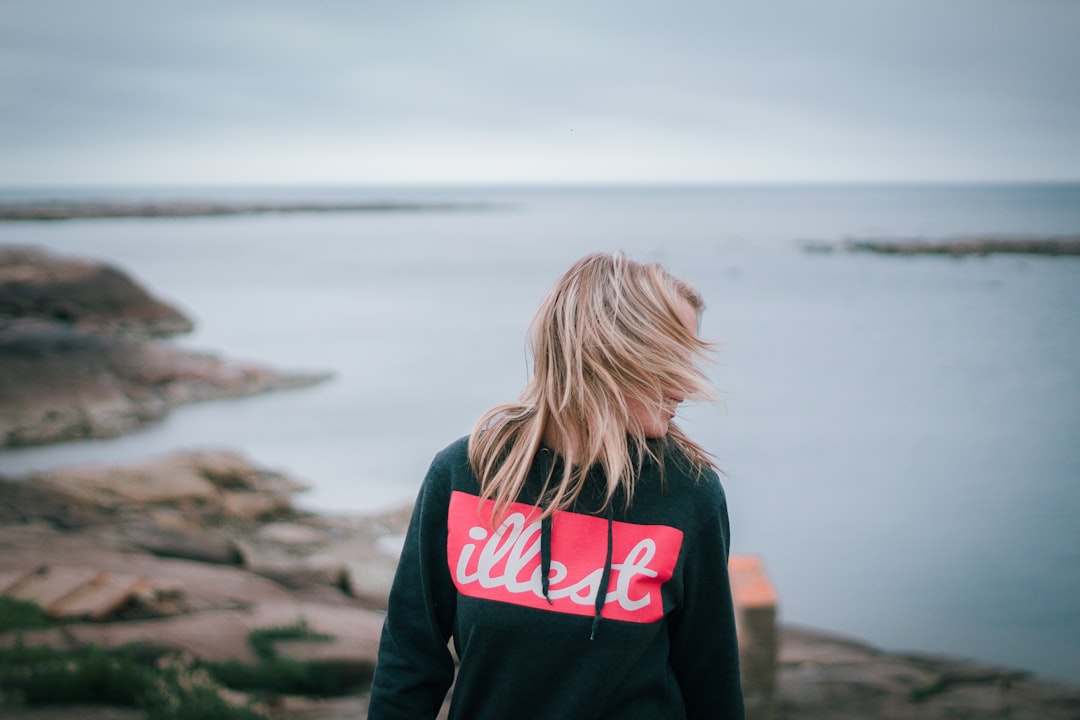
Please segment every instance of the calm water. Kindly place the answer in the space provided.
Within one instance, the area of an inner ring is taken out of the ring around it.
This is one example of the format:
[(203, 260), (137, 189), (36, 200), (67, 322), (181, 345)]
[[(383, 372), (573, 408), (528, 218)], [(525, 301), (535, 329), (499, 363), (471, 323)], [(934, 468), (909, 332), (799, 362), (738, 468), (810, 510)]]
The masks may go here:
[[(782, 620), (847, 632), (892, 649), (934, 650), (976, 656), (1080, 682), (1080, 289), (1080, 259), (1027, 257), (949, 258), (806, 253), (801, 243), (859, 237), (935, 237), (976, 233), (1080, 233), (1080, 185), (1048, 187), (540, 189), (213, 191), (223, 197), (445, 199), (501, 203), (485, 212), (266, 216), (194, 219), (110, 220), (0, 225), (0, 243), (32, 244), (116, 263), (197, 319), (197, 332), (177, 343), (289, 368), (334, 370), (335, 380), (313, 389), (183, 408), (161, 424), (120, 439), (3, 453), (0, 472), (142, 457), (181, 447), (228, 446), (312, 482), (306, 505), (332, 511), (371, 509), (411, 500), (432, 454), (468, 430), (484, 408), (517, 395), (527, 375), (524, 329), (542, 295), (568, 263), (592, 249), (623, 249), (640, 259), (658, 259), (699, 285), (709, 304), (702, 333), (721, 341), (713, 374), (726, 402), (684, 411), (686, 428), (716, 454), (726, 473), (735, 551), (761, 554), (780, 593)], [(204, 197), (211, 191), (161, 191), (158, 195)]]

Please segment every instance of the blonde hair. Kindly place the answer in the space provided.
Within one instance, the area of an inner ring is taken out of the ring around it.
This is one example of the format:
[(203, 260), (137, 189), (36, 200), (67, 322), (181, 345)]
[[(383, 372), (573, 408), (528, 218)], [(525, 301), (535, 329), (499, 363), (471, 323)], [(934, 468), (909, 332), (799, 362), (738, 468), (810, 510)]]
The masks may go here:
[(664, 447), (674, 446), (699, 473), (712, 464), (707, 453), (671, 422), (665, 437), (653, 447), (629, 406), (635, 400), (649, 411), (661, 412), (669, 399), (712, 399), (716, 396), (699, 364), (712, 344), (702, 340), (680, 319), (681, 300), (689, 303), (699, 320), (705, 304), (697, 291), (656, 264), (638, 264), (620, 253), (587, 255), (567, 270), (542, 302), (530, 327), (534, 374), (517, 401), (493, 407), (478, 420), (469, 439), (468, 455), (484, 499), (494, 499), (494, 518), (500, 518), (521, 493), (534, 458), (542, 446), (545, 433), (558, 440), (559, 450), (573, 449), (573, 462), (564, 462), (561, 478), (547, 477), (537, 499), (545, 516), (572, 506), (582, 492), (589, 469), (599, 464), (606, 480), (605, 508), (621, 486), (629, 504), (644, 457), (659, 459)]

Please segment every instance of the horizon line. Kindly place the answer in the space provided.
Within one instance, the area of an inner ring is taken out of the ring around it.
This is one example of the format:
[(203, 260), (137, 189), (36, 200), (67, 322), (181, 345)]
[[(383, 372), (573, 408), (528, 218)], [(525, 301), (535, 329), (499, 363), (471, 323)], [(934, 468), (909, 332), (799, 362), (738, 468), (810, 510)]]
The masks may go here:
[(300, 189), (304, 188), (377, 189), (618, 189), (767, 188), (928, 187), (983, 186), (1057, 186), (1080, 185), (1079, 177), (1068, 179), (996, 179), (852, 180), (639, 180), (628, 181), (608, 180), (582, 181), (561, 180), (553, 181), (387, 181), (383, 182), (365, 181), (194, 181), (112, 182), (51, 182), (12, 184), (0, 182), (0, 192), (61, 190), (160, 189), (260, 189)]

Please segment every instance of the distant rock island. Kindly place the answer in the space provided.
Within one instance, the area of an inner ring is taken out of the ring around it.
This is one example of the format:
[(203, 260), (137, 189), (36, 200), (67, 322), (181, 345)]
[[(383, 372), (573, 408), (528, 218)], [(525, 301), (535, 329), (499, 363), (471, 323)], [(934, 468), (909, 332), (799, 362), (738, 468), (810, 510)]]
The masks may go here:
[(226, 202), (192, 200), (105, 201), (101, 200), (54, 200), (55, 201), (7, 202), (0, 203), (0, 221), (34, 221), (101, 218), (152, 217), (189, 217), (262, 214), (368, 212), (426, 212), (471, 211), (489, 209), (495, 206), (484, 203), (444, 202), (368, 201), (331, 203), (321, 202)]
[(993, 236), (966, 236), (933, 240), (929, 239), (854, 239), (839, 243), (804, 243), (804, 250), (826, 253), (838, 250), (896, 255), (946, 255), (956, 257), (973, 255), (984, 256), (995, 254), (1020, 254), (1054, 256), (1080, 256), (1080, 235), (997, 235)]

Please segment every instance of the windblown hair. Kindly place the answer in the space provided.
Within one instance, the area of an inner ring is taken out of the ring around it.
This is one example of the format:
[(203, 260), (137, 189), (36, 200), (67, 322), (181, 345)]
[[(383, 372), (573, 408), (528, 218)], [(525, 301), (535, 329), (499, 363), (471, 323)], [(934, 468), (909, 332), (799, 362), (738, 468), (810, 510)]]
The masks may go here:
[(570, 507), (581, 494), (589, 469), (599, 465), (607, 484), (604, 508), (621, 486), (629, 503), (644, 457), (658, 459), (666, 447), (680, 452), (699, 473), (712, 464), (707, 453), (671, 422), (665, 437), (651, 444), (629, 404), (637, 400), (650, 412), (660, 412), (673, 400), (713, 399), (715, 394), (699, 364), (711, 347), (680, 319), (680, 298), (688, 302), (700, 320), (705, 302), (691, 285), (669, 274), (660, 265), (636, 263), (620, 253), (587, 255), (567, 270), (541, 304), (530, 327), (534, 374), (517, 401), (496, 406), (479, 418), (470, 436), (468, 453), (472, 469), (480, 481), (482, 498), (495, 501), (494, 518), (502, 518), (509, 506), (521, 494), (532, 461), (543, 445), (544, 435), (556, 439), (559, 450), (571, 449), (573, 462), (564, 462), (561, 477), (547, 477), (538, 500), (545, 516)]

